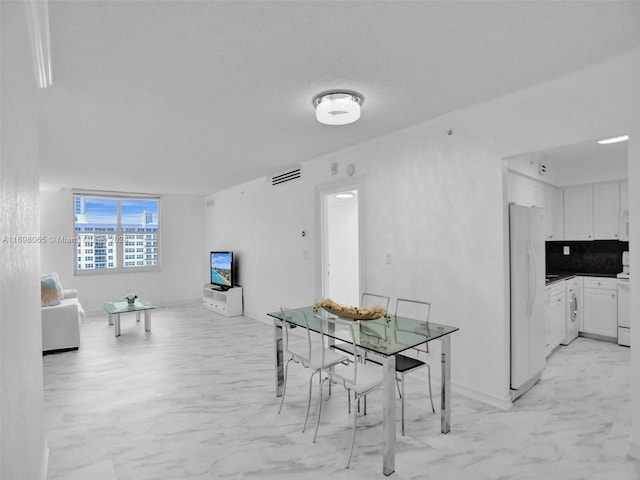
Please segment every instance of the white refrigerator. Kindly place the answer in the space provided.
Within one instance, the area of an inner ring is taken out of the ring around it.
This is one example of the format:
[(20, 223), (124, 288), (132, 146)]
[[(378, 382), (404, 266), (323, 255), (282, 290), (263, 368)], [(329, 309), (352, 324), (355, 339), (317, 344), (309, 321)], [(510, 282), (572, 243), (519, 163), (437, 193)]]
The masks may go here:
[(511, 340), (510, 367), (511, 396), (514, 400), (531, 388), (539, 379), (545, 366), (545, 248), (543, 226), (543, 212), (542, 208), (514, 205), (509, 205), (510, 257), (510, 336)]

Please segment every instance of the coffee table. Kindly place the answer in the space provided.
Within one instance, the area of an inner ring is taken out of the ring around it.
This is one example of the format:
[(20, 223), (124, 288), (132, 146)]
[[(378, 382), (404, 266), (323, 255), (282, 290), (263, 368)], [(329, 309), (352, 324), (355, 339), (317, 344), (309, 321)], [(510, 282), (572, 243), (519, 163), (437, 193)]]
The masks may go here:
[(120, 322), (120, 314), (135, 312), (136, 314), (136, 321), (140, 322), (140, 312), (144, 312), (145, 331), (150, 332), (151, 328), (151, 310), (155, 308), (151, 302), (144, 300), (136, 299), (134, 303), (130, 304), (126, 301), (109, 302), (105, 303), (103, 308), (107, 312), (109, 325), (115, 325), (115, 336), (117, 337), (121, 335)]

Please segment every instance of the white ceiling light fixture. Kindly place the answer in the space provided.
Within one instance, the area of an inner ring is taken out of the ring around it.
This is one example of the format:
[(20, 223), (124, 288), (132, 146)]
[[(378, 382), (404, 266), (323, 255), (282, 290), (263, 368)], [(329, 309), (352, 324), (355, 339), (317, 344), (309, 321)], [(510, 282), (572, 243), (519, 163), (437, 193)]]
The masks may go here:
[(618, 143), (626, 141), (628, 141), (629, 137), (628, 135), (624, 135), (622, 136), (614, 137), (597, 141), (597, 143), (602, 145)]
[(355, 93), (345, 92), (329, 92), (317, 96), (313, 99), (313, 103), (316, 110), (316, 119), (321, 123), (329, 125), (344, 125), (352, 123), (356, 121), (360, 118), (361, 106), (363, 102), (363, 98), (359, 95)]
[(337, 193), (335, 196), (336, 198), (343, 199), (353, 198), (354, 197), (354, 193), (352, 192), (340, 192), (342, 193)]

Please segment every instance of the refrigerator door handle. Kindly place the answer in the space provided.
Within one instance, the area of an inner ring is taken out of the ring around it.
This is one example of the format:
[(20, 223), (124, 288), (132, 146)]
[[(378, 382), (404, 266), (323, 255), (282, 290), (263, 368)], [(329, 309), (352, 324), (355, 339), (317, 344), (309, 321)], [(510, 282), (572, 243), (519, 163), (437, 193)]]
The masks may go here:
[(537, 275), (535, 261), (535, 253), (533, 249), (530, 241), (527, 242), (528, 254), (529, 267), (528, 271), (529, 275), (528, 296), (528, 316), (531, 317), (534, 303), (536, 296), (536, 284), (535, 280)]

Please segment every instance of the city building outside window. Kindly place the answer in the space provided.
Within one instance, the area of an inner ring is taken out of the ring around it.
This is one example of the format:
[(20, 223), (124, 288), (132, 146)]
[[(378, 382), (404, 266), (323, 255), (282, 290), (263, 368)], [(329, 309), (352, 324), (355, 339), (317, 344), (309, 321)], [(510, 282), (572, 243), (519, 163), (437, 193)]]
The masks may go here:
[(160, 229), (159, 219), (160, 197), (122, 196), (76, 193), (74, 197), (74, 225), (77, 256), (76, 273), (103, 272), (122, 272), (138, 270), (157, 270), (159, 266), (158, 244)]

